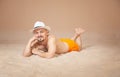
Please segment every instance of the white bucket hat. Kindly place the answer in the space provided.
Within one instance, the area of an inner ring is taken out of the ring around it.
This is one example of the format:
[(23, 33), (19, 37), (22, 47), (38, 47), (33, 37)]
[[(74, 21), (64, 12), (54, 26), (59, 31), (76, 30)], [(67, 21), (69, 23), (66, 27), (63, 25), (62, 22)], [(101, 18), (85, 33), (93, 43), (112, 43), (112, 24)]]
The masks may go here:
[(51, 30), (50, 27), (45, 25), (44, 22), (38, 21), (36, 21), (34, 25), (33, 31), (39, 28), (43, 28), (49, 31)]

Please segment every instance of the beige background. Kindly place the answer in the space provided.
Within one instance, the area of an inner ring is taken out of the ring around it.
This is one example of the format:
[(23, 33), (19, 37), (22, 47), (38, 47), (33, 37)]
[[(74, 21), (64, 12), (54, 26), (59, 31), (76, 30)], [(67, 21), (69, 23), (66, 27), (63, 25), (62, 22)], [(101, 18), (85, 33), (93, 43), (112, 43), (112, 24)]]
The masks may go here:
[[(0, 77), (120, 77), (120, 0), (0, 0)], [(58, 37), (71, 37), (74, 33), (74, 28), (79, 27), (83, 27), (86, 31), (85, 33), (80, 36), (82, 36), (83, 44), (83, 49), (79, 52), (72, 52), (60, 55), (57, 56), (51, 59), (45, 59), (40, 57), (36, 55), (32, 55), (32, 56), (27, 58), (22, 56), (22, 53), (30, 37), (32, 37), (32, 33), (30, 31), (33, 27), (34, 23), (38, 20), (42, 21), (46, 23), (46, 25), (50, 26), (52, 29), (51, 33), (55, 34)]]
[(58, 37), (72, 37), (74, 29), (74, 28), (79, 27), (81, 27), (85, 29), (86, 30), (86, 34), (82, 35), (85, 36), (82, 38), (86, 40), (84, 41), (91, 41), (93, 40), (97, 42), (100, 41), (109, 40), (113, 42), (120, 39), (120, 1), (118, 0), (0, 0), (0, 42), (17, 42), (22, 43), (27, 41), (31, 35), (30, 30), (32, 29), (35, 22), (35, 21), (39, 20), (44, 22), (52, 28), (52, 33), (53, 33)]

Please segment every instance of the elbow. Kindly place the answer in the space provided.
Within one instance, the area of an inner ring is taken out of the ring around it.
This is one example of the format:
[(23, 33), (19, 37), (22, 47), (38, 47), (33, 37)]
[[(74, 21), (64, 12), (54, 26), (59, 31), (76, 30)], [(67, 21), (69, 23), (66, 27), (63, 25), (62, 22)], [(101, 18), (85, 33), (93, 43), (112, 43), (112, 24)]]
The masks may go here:
[(23, 53), (22, 55), (25, 57), (29, 57), (33, 54), (29, 53)]
[(21, 54), (25, 57), (29, 57), (31, 55), (23, 54), (25, 53)]

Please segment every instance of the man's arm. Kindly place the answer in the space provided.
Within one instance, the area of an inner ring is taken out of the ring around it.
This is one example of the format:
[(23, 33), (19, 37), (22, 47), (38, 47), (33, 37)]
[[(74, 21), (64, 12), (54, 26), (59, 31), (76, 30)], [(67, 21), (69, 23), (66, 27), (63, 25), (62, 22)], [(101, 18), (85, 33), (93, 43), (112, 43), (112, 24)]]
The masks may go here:
[(30, 48), (31, 42), (28, 42), (28, 43), (24, 50), (23, 55), (23, 56), (28, 57), (32, 55), (32, 51), (31, 53), (32, 49), (31, 46)]
[(29, 41), (24, 50), (23, 55), (23, 56), (28, 57), (32, 55), (32, 48), (37, 41), (35, 38), (36, 37), (32, 37)]
[(35, 51), (31, 53), (41, 56), (40, 57), (46, 58), (50, 58), (54, 57), (56, 50), (56, 40), (54, 36), (50, 36), (49, 40), (48, 41), (48, 52), (41, 52)]

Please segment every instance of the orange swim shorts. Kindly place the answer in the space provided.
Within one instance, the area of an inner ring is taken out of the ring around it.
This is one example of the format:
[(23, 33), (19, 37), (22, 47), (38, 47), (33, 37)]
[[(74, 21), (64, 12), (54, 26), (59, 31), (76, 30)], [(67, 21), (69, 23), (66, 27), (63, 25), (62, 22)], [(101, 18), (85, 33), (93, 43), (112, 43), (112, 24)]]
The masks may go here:
[(79, 51), (80, 49), (80, 48), (76, 42), (68, 38), (61, 38), (60, 41), (67, 43), (69, 47), (69, 52), (72, 51)]

